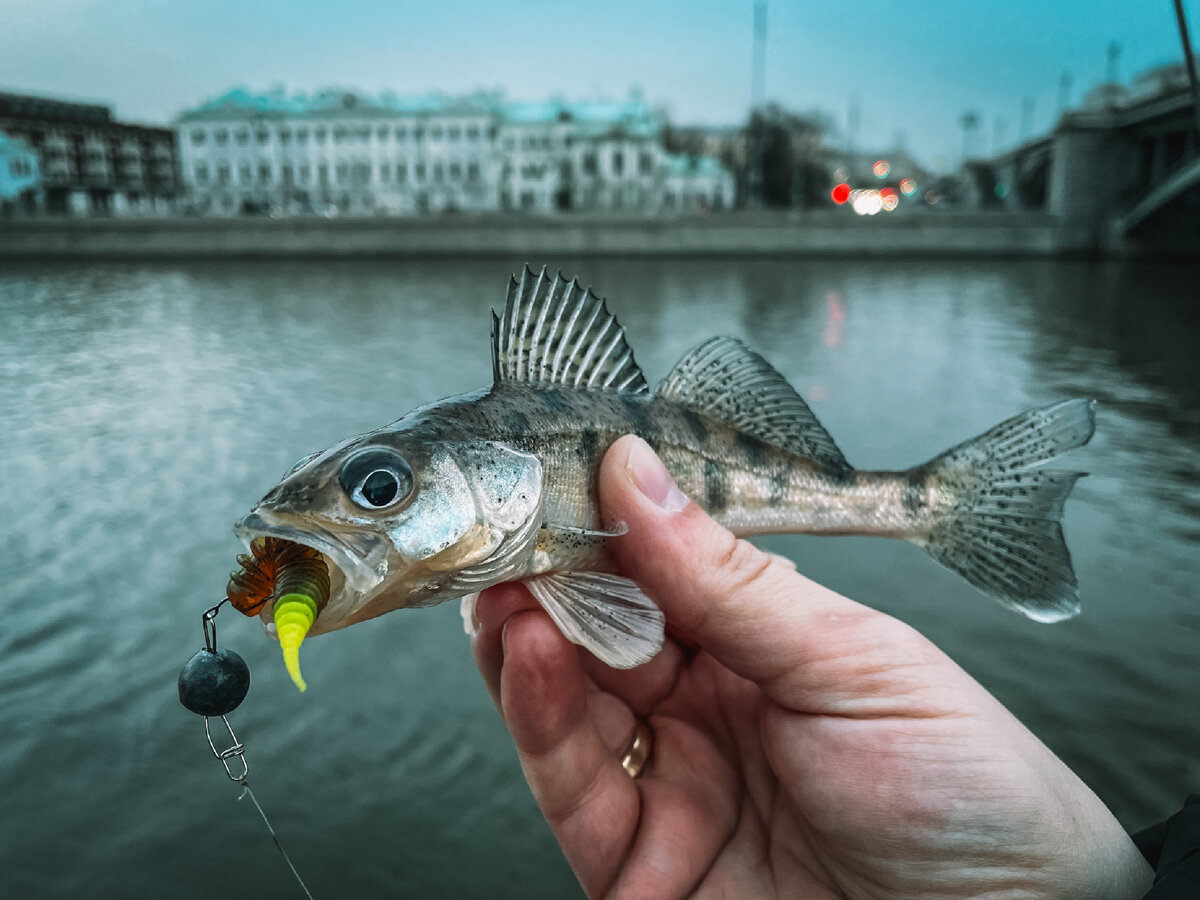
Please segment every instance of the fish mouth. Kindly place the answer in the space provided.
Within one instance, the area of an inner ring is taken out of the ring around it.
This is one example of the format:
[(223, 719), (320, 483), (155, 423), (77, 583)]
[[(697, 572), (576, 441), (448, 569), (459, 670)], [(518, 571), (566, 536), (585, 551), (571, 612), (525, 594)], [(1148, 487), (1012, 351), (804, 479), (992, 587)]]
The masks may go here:
[[(369, 532), (352, 532), (334, 533), (312, 522), (304, 521), (298, 523), (270, 510), (256, 509), (237, 522), (233, 528), (235, 534), (247, 547), (255, 537), (275, 537), (307, 546), (319, 552), (330, 569), (330, 599), (313, 624), (309, 634), (318, 634), (334, 630), (349, 624), (350, 617), (370, 599), (383, 582), (387, 572), (390, 543), (384, 536)], [(259, 615), (269, 634), (274, 632), (274, 599), (265, 604)]]

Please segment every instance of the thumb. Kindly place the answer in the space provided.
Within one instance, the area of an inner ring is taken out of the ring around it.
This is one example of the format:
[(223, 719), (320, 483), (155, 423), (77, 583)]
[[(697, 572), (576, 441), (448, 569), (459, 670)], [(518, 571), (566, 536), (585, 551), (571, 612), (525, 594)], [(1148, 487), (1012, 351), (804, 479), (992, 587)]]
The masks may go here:
[[(629, 532), (611, 544), (622, 573), (637, 582), (661, 607), (672, 630), (703, 649), (736, 674), (760, 684), (782, 704), (812, 703), (818, 695), (863, 698), (885, 685), (876, 683), (896, 657), (896, 664), (940, 653), (904, 624), (842, 596), (806, 578), (780, 560), (728, 532), (681, 492), (660, 460), (643, 440), (632, 435), (621, 438), (607, 452), (599, 473), (600, 502), (607, 520), (626, 522)], [(911, 644), (925, 644), (922, 654)]]

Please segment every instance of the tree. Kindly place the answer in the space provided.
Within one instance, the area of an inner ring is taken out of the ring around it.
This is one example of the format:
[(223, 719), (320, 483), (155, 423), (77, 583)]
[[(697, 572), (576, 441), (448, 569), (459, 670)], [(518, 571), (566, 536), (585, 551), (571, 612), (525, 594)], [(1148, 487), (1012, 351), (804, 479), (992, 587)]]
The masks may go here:
[(816, 203), (827, 187), (828, 173), (824, 164), (824, 138), (831, 125), (826, 114), (813, 112), (802, 114), (792, 113), (775, 104), (769, 104), (764, 109), (753, 111), (746, 129), (748, 183), (759, 185), (759, 195), (763, 205), (772, 208), (806, 207)]

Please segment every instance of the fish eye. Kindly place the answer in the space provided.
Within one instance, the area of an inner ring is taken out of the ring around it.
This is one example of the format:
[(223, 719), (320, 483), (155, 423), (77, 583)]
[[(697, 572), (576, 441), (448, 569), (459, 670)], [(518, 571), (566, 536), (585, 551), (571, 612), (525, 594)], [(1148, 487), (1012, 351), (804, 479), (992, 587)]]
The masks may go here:
[(413, 481), (411, 469), (406, 460), (393, 450), (387, 448), (375, 447), (356, 454), (344, 464), (339, 477), (340, 483), (355, 504), (362, 508), (372, 510), (383, 509), (407, 498), (412, 493)]

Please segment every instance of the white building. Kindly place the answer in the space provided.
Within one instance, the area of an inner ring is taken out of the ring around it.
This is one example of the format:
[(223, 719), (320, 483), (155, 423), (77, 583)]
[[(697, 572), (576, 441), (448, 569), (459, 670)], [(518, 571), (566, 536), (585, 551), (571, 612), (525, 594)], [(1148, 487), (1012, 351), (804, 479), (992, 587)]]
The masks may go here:
[(626, 102), (597, 101), (571, 102), (555, 100), (544, 103), (512, 103), (504, 105), (498, 131), (497, 148), (501, 161), (499, 188), (500, 208), (542, 212), (573, 210), (655, 210), (660, 206), (664, 155), (658, 140), (662, 124), (639, 95), (635, 94)]
[(364, 214), (493, 209), (496, 205), (493, 171), (494, 105), (486, 95), (452, 99), (438, 95), (403, 97), (387, 94), (375, 99), (347, 91), (326, 91), (313, 96), (285, 97), (281, 91), (256, 96), (237, 89), (180, 116), (176, 123), (184, 182), (189, 186), (194, 210), (202, 214), (279, 211)]
[(242, 212), (396, 214), (448, 211), (520, 210), (538, 213), (608, 210), (657, 212), (661, 209), (713, 208), (732, 205), (732, 177), (713, 160), (702, 159), (685, 172), (660, 146), (661, 123), (638, 93), (623, 101), (501, 103), (495, 95), (401, 97), (389, 93), (373, 99), (350, 91), (325, 91), (313, 96), (285, 96), (281, 90), (259, 96), (237, 89), (181, 115), (176, 124), (183, 179), (189, 190), (194, 213), (230, 215)]

